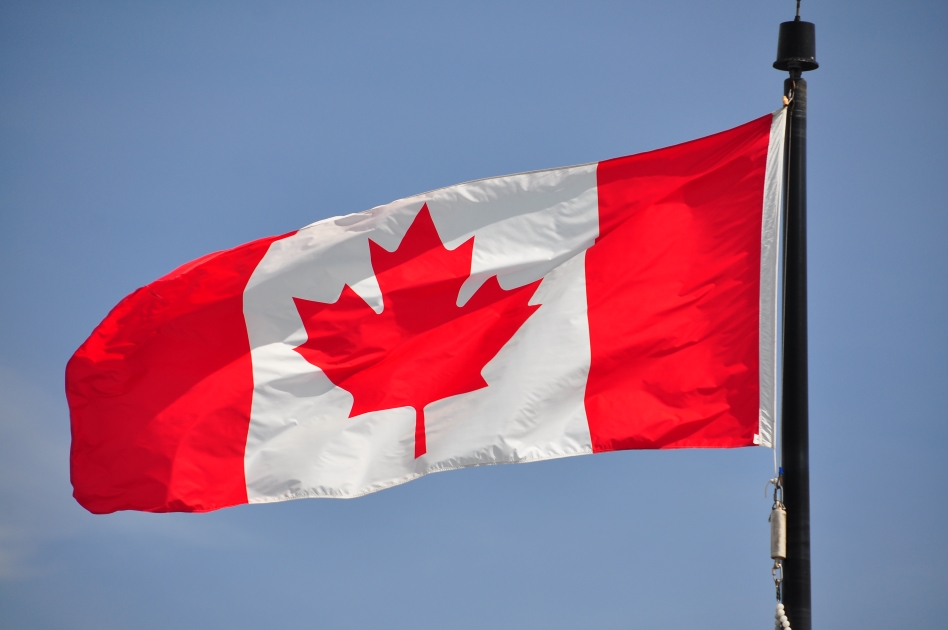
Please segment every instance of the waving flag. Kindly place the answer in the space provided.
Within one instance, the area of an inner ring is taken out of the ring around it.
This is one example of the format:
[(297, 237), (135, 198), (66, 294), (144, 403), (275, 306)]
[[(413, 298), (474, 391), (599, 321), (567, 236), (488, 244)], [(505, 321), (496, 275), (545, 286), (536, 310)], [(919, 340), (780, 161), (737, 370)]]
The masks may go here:
[(65, 376), (72, 425), (71, 472), (75, 498), (90, 511), (206, 511), (239, 504), (313, 497), (354, 497), (401, 483), (431, 472), (488, 464), (524, 462), (623, 449), (773, 446), (777, 235), (785, 119), (783, 110), (725, 132), (665, 149), (603, 162), (474, 181), (403, 199), (365, 212), (320, 221), (291, 234), (268, 238), (198, 259), (131, 294), (116, 306), (69, 361)]

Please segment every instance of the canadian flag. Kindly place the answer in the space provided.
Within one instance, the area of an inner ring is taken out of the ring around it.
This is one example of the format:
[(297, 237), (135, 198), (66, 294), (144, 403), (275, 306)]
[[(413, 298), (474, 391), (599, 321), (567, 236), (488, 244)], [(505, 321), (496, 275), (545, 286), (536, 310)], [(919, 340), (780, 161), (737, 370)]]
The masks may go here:
[(480, 180), (425, 193), (352, 215), (323, 220), (292, 233), (257, 241), (195, 260), (129, 295), (116, 306), (69, 361), (65, 378), (72, 426), (71, 475), (75, 498), (90, 511), (205, 511), (241, 504), (314, 497), (357, 497), (433, 472), (487, 464), (524, 462), (623, 449), (773, 446), (777, 258), (785, 116), (784, 109), (728, 131), (673, 147), (603, 162)]

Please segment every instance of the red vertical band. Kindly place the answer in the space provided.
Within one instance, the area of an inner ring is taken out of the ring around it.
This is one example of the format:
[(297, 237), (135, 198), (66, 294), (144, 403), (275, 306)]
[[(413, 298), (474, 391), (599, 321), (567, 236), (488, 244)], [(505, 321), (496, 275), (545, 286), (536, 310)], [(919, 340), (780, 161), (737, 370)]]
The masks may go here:
[(92, 513), (110, 513), (118, 510), (167, 511), (206, 511), (248, 502), (243, 463), (254, 386), (249, 344), (243, 312), (243, 293), (249, 278), (272, 242), (284, 237), (270, 237), (193, 261), (122, 299), (71, 358), (66, 369), (66, 393), (70, 409), (72, 433), (71, 476), (76, 500)]
[(772, 116), (767, 115), (737, 128), (677, 146), (600, 163), (597, 171), (601, 236), (586, 254), (587, 295), (591, 350), (591, 365), (585, 403), (594, 451), (649, 448), (730, 447), (752, 445), (758, 426), (759, 388), (759, 317), (761, 230), (764, 181)]

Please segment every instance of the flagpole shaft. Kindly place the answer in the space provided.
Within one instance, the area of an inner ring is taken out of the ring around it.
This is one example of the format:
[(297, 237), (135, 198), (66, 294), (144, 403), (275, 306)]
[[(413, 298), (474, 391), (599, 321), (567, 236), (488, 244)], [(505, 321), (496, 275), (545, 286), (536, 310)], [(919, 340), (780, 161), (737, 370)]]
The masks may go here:
[(785, 239), (785, 266), (783, 344), (783, 373), (781, 437), (783, 477), (783, 498), (787, 513), (787, 557), (784, 562), (783, 599), (794, 630), (811, 630), (810, 500), (809, 493), (808, 381), (807, 280), (806, 185), (807, 84), (799, 69), (794, 68), (784, 85), (784, 94), (792, 97), (788, 135), (788, 172), (786, 198)]

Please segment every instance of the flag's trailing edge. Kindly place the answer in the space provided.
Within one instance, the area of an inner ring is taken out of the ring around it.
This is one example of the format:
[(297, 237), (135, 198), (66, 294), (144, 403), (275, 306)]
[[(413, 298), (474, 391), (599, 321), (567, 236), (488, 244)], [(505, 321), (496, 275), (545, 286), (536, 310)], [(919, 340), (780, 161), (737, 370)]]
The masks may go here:
[(448, 187), (203, 257), (132, 293), (117, 305), (73, 356), (65, 372), (72, 427), (71, 474), (76, 499), (90, 511), (206, 511), (234, 505), (311, 497), (355, 497), (441, 470), (630, 449), (773, 446), (775, 408), (777, 275), (785, 114), (782, 110), (728, 131), (664, 149), (593, 164), (487, 179)]

